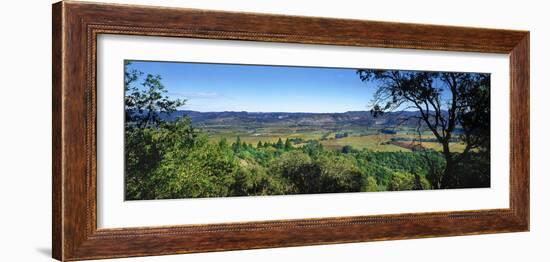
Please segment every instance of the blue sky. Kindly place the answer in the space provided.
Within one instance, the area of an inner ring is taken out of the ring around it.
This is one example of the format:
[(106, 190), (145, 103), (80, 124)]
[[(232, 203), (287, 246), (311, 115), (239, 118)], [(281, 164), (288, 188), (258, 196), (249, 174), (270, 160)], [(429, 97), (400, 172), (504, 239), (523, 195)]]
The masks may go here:
[(370, 110), (369, 105), (376, 88), (373, 83), (366, 84), (360, 81), (355, 69), (302, 67), (248, 65), (164, 62), (134, 61), (128, 67), (140, 70), (146, 74), (160, 75), (170, 97), (187, 99), (187, 103), (179, 109), (205, 112), (224, 111), (274, 112), (338, 112)]
[(361, 82), (353, 69), (301, 67), (246, 65), (160, 62), (133, 61), (130, 67), (137, 69), (148, 74), (158, 74), (162, 76), (162, 81), (168, 91), (168, 95), (173, 98), (184, 98), (188, 101), (181, 109), (209, 112), (216, 111), (280, 112), (340, 112), (364, 110), (370, 110), (367, 106), (371, 100), (374, 89), (366, 87), (365, 83)]

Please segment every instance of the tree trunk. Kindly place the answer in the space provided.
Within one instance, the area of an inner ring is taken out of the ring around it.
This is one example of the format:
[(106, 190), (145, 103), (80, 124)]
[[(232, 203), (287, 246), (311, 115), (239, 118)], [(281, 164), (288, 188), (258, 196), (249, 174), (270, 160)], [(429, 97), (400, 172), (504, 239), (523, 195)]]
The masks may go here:
[(451, 154), (449, 144), (448, 142), (444, 142), (443, 144), (442, 142), (443, 150), (443, 154), (445, 158), (446, 162), (446, 164), (441, 182), (441, 188), (444, 189), (451, 188), (455, 187), (456, 182), (454, 178), (454, 171), (455, 165), (454, 160)]

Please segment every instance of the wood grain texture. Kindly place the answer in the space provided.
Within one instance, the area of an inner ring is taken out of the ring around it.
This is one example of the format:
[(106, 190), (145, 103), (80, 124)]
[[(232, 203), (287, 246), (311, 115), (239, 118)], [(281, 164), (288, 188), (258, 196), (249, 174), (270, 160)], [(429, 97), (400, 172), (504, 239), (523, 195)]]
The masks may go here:
[[(529, 230), (529, 32), (518, 31), (335, 19), (211, 11), (187, 9), (72, 2), (60, 2), (53, 5), (53, 73), (52, 90), (53, 218), (53, 257), (62, 261), (90, 259), (228, 250), (399, 239), (523, 231)], [(98, 34), (118, 34), (297, 43), (432, 50), (501, 53), (510, 54), (511, 118), (510, 208), (488, 210), (308, 219), (240, 223), (171, 226), (142, 228), (97, 229), (96, 222), (96, 44)]]
[(516, 215), (527, 228), (529, 228), (529, 221), (530, 203), (529, 194), (530, 190), (529, 165), (530, 125), (529, 99), (530, 71), (529, 33), (526, 33), (524, 38), (516, 45), (510, 54), (510, 96), (511, 106), (510, 113), (511, 117), (510, 122), (511, 127), (510, 130), (510, 160), (510, 180), (511, 192), (510, 203), (511, 209), (515, 211)]
[(61, 159), (61, 152), (62, 130), (61, 125), (62, 121), (61, 112), (61, 102), (62, 98), (61, 94), (62, 84), (61, 86), (62, 64), (62, 42), (63, 44), (61, 29), (62, 28), (61, 5), (54, 5), (52, 9), (52, 73), (52, 163), (52, 242), (52, 256), (57, 258), (61, 257), (62, 251), (62, 226), (63, 220), (62, 211), (62, 196), (63, 192), (62, 188)]

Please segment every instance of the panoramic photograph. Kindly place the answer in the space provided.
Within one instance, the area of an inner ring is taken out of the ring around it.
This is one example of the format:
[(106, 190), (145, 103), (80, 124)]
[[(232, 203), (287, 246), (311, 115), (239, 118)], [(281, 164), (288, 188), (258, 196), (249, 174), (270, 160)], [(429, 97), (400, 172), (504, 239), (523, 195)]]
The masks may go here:
[(305, 194), (484, 188), (490, 187), (490, 74), (473, 72), (447, 72), (386, 69), (309, 67), (176, 62), (126, 60), (124, 64), (125, 156), (125, 200), (140, 200), (283, 195)]

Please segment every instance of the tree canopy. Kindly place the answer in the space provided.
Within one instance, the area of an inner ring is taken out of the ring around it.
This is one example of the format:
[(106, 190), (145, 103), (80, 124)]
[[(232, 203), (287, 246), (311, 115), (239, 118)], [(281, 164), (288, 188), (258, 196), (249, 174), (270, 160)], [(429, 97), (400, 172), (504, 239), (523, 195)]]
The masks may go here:
[(488, 159), (489, 141), (489, 76), (482, 74), (410, 72), (370, 70), (358, 70), (362, 81), (376, 81), (378, 86), (373, 114), (377, 115), (392, 110), (403, 110), (408, 107), (416, 108), (420, 113), (412, 116), (418, 120), (419, 128), (427, 128), (433, 132), (436, 140), (443, 145), (459, 140), (466, 144), (464, 151), (457, 154), (446, 151), (440, 152), (433, 150), (398, 152), (376, 152), (366, 148), (357, 148), (347, 145), (337, 149), (325, 148), (322, 143), (327, 140), (353, 138), (346, 132), (335, 132), (334, 139), (325, 133), (321, 139), (312, 139), (272, 137), (253, 145), (250, 138), (237, 135), (211, 140), (207, 132), (194, 127), (190, 117), (164, 120), (186, 100), (170, 99), (160, 77), (125, 68), (125, 109), (126, 117), (125, 140), (125, 196), (126, 200), (240, 196), (402, 190), (423, 190), (437, 188), (483, 187), (489, 185), (489, 163)]
[[(388, 111), (397, 111), (416, 110), (420, 114), (405, 117), (403, 121), (417, 120), (419, 129), (424, 126), (431, 131), (443, 148), (443, 154), (446, 160), (446, 169), (433, 183), (438, 187), (447, 188), (459, 186), (460, 180), (454, 169), (473, 149), (488, 152), (490, 145), (490, 75), (481, 73), (436, 72), (418, 71), (388, 70), (361, 69), (356, 72), (363, 82), (373, 82), (377, 87), (372, 103), (372, 112), (375, 117)], [(465, 145), (464, 151), (459, 154), (451, 153), (450, 142), (456, 134)]]
[[(126, 69), (125, 72), (124, 83), (125, 87), (125, 120), (127, 125), (133, 125), (138, 127), (155, 126), (161, 123), (161, 114), (171, 114), (179, 107), (185, 104), (186, 100), (176, 99), (171, 99), (166, 95), (167, 91), (162, 83), (162, 79), (160, 75), (147, 74), (145, 78), (140, 84), (136, 84), (142, 78), (143, 72), (135, 69), (131, 70)], [(126, 68), (128, 68), (129, 62), (126, 62)]]

